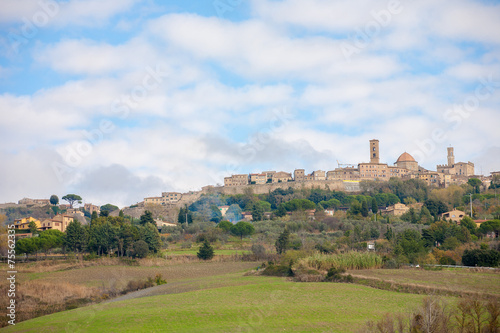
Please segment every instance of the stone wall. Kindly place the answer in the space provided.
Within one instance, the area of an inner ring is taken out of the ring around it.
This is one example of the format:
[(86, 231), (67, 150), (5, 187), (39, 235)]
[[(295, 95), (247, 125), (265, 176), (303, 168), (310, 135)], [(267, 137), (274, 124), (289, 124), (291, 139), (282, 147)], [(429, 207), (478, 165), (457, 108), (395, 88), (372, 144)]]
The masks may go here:
[(338, 191), (355, 192), (360, 191), (359, 183), (355, 182), (344, 182), (341, 180), (316, 180), (318, 181), (296, 182), (295, 181), (289, 182), (278, 183), (259, 185), (233, 186), (229, 187), (220, 187), (214, 188), (214, 191), (228, 195), (243, 194), (250, 189), (253, 194), (266, 194), (279, 188), (284, 189), (291, 187), (295, 189), (302, 189), (300, 188), (308, 189), (315, 188), (324, 189), (332, 191), (334, 190)]

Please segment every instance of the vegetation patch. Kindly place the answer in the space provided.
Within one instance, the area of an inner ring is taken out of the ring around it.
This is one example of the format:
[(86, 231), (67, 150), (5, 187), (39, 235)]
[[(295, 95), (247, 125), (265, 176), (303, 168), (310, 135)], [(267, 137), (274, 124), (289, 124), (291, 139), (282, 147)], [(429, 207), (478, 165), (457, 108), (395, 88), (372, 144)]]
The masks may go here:
[(313, 269), (326, 271), (331, 268), (342, 269), (352, 269), (356, 270), (361, 269), (369, 269), (380, 268), (382, 265), (382, 257), (374, 253), (360, 252), (348, 252), (350, 253), (338, 254), (330, 254), (318, 253), (303, 259), (299, 259), (299, 265)]
[(294, 273), (290, 265), (276, 265), (272, 263), (266, 267), (262, 273), (262, 275), (269, 276), (289, 277), (293, 277)]

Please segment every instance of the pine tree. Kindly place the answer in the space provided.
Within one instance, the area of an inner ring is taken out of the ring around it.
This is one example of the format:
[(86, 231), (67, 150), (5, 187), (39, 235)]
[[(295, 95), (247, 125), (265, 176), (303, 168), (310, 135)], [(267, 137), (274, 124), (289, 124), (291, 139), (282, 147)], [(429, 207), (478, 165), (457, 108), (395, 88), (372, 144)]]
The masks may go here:
[(212, 246), (210, 244), (206, 238), (203, 244), (200, 248), (197, 254), (197, 257), (200, 259), (204, 260), (208, 260), (212, 259), (214, 255), (214, 251)]
[(141, 225), (145, 225), (146, 223), (150, 223), (155, 224), (155, 222), (152, 214), (150, 211), (146, 210), (144, 214), (140, 216), (140, 223)]
[(276, 250), (279, 255), (284, 254), (288, 248), (289, 246), (289, 241), (290, 233), (287, 228), (285, 228), (278, 238), (275, 243)]

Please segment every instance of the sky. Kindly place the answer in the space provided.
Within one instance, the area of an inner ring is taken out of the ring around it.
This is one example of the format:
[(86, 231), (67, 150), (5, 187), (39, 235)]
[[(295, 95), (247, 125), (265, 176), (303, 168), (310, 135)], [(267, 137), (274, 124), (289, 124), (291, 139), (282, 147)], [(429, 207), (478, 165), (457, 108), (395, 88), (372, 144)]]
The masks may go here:
[(0, 9), (0, 203), (76, 193), (88, 203), (127, 206), (165, 191), (195, 191), (206, 185), (222, 184), (225, 176), (270, 170), (291, 172), (300, 167), (310, 173), (316, 170), (334, 170), (339, 164), (355, 164), (369, 161), (369, 139), (380, 139), (381, 162), (392, 165), (403, 152), (409, 152), (424, 168), (435, 170), (437, 164), (447, 164), (446, 147), (454, 146), (456, 161), (474, 161), (477, 175), (500, 170), (500, 1), (385, 0), (227, 0), (187, 1), (121, 0), (1, 0)]

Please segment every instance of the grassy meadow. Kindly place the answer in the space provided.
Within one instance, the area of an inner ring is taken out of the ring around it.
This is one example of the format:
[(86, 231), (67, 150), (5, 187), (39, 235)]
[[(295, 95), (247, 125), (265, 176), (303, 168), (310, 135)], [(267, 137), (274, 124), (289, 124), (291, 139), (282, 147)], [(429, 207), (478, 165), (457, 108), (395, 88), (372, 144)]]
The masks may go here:
[(173, 293), (171, 289), (176, 288), (176, 284), (155, 287), (160, 295), (147, 297), (102, 303), (33, 319), (1, 330), (7, 332), (151, 332), (254, 332), (287, 331), (306, 332), (315, 331), (338, 332), (350, 332), (360, 327), (369, 319), (377, 319), (385, 313), (403, 312), (413, 305), (419, 303), (423, 296), (391, 292), (350, 284), (318, 283), (298, 283), (275, 277), (251, 276), (244, 276), (240, 273), (231, 273), (220, 276), (214, 276), (199, 280), (184, 281), (186, 286), (193, 284), (195, 290)]
[[(23, 300), (21, 312), (26, 310), (33, 320), (17, 321), (16, 326), (4, 327), (0, 331), (11, 332), (269, 332), (283, 331), (306, 332), (356, 332), (369, 320), (378, 320), (388, 313), (407, 313), (422, 303), (425, 293), (414, 292), (419, 288), (395, 289), (409, 292), (400, 292), (358, 284), (316, 282), (295, 282), (291, 279), (258, 275), (255, 268), (263, 263), (231, 260), (232, 255), (219, 255), (210, 261), (200, 261), (194, 256), (172, 256), (167, 260), (160, 258), (141, 259), (129, 266), (117, 258), (102, 258), (90, 261), (42, 261), (18, 265), (18, 293)], [(474, 292), (500, 298), (499, 272), (473, 269), (447, 269), (431, 271), (420, 268), (402, 269), (361, 269), (348, 271), (357, 280), (383, 281), (387, 284), (417, 286), (422, 290), (437, 289)], [(338, 259), (338, 265), (351, 262), (362, 268), (358, 257), (331, 255), (309, 256), (302, 264), (325, 270)], [(130, 281), (143, 281), (158, 274), (167, 280), (165, 284), (121, 294)], [(456, 302), (459, 298), (446, 296), (447, 301)], [(3, 263), (0, 267), (0, 275), (7, 270)], [(376, 266), (379, 261), (370, 256)]]

